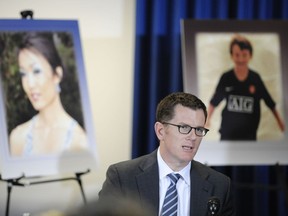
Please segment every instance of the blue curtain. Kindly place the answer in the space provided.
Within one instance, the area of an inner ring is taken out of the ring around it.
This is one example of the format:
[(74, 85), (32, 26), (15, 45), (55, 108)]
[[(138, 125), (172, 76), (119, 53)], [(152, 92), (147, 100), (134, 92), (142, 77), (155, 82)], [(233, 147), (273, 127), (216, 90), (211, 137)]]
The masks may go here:
[[(256, 20), (275, 19), (282, 20), (288, 18), (288, 0), (137, 0), (136, 7), (135, 67), (134, 82), (133, 121), (132, 150), (132, 158), (140, 156), (151, 152), (159, 146), (154, 132), (155, 112), (158, 101), (169, 93), (177, 91), (183, 91), (181, 56), (180, 27), (180, 19), (185, 19), (189, 18), (198, 19), (223, 19), (246, 20)], [(214, 168), (230, 176), (235, 185), (234, 189), (235, 199), (235, 205), (237, 209), (238, 215), (253, 216), (259, 215), (264, 216), (272, 215), (275, 216), (285, 216), (288, 214), (287, 207), (287, 202), (284, 191), (278, 190), (273, 185), (279, 186), (276, 169), (281, 169), (282, 173), (282, 180), (287, 183), (288, 170), (287, 166), (224, 166)], [(252, 186), (258, 184), (258, 189)], [(269, 188), (265, 188), (268, 184)]]

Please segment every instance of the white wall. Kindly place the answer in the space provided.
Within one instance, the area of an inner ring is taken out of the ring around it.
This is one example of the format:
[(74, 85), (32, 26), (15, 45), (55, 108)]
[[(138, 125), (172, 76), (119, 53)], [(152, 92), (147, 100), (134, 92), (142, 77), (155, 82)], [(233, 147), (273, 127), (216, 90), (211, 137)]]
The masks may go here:
[[(82, 177), (84, 190), (88, 201), (96, 197), (101, 186), (105, 178), (105, 172), (109, 165), (115, 162), (130, 159), (131, 149), (132, 107), (133, 87), (134, 33), (135, 11), (135, 0), (51, 0), (47, 1), (39, 0), (0, 0), (0, 19), (20, 19), (20, 11), (31, 8), (34, 12), (34, 19), (77, 19), (79, 23), (89, 93), (95, 129), (95, 134), (99, 159), (99, 167), (95, 172), (91, 172)], [(77, 183), (73, 181), (58, 182), (35, 185), (27, 187), (13, 187), (11, 194), (10, 207), (10, 215), (22, 215), (27, 212), (33, 214), (37, 212), (45, 212), (51, 209), (61, 211), (65, 211), (70, 208), (83, 203), (80, 191)], [(7, 186), (6, 182), (0, 182), (0, 215), (5, 215), (7, 192)], [(54, 176), (61, 178), (64, 176)]]

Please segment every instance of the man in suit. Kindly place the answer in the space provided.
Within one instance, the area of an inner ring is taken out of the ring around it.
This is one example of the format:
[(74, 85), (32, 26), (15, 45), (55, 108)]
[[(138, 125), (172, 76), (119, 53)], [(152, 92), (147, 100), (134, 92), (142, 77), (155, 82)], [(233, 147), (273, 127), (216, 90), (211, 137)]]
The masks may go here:
[(200, 145), (202, 139), (209, 130), (204, 127), (207, 119), (207, 112), (206, 107), (200, 99), (193, 95), (188, 93), (179, 92), (170, 94), (160, 101), (157, 107), (156, 116), (156, 122), (154, 126), (155, 132), (159, 142), (159, 148), (151, 153), (135, 159), (122, 162), (112, 165), (108, 168), (106, 178), (101, 191), (99, 193), (99, 199), (109, 196), (118, 197), (129, 197), (142, 204), (143, 208), (153, 211), (155, 215), (164, 215), (163, 208), (166, 204), (166, 192), (173, 183), (168, 174), (172, 173), (180, 179), (175, 183), (177, 190), (175, 193), (176, 206), (170, 207), (177, 209), (168, 215), (193, 216), (204, 216), (208, 215), (207, 203), (212, 197), (216, 198), (218, 206), (215, 215), (228, 216), (235, 215), (232, 203), (230, 178), (194, 160), (193, 159)]

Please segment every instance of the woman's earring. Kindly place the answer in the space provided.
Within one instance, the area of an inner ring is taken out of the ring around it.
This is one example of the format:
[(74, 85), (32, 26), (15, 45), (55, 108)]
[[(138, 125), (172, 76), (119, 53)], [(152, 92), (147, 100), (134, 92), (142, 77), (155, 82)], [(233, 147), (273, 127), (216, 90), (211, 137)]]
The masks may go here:
[(56, 85), (56, 92), (60, 93), (61, 92), (61, 88), (59, 83), (57, 84)]

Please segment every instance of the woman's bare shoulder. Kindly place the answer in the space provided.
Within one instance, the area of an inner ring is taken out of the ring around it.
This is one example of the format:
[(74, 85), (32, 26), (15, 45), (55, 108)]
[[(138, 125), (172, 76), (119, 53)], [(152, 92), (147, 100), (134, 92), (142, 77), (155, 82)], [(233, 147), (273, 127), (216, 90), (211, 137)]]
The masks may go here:
[(78, 124), (77, 124), (74, 130), (73, 140), (72, 145), (73, 143), (72, 148), (86, 149), (88, 146), (87, 140), (87, 136), (85, 130)]
[(30, 127), (29, 125), (31, 120), (30, 120), (26, 122), (17, 126), (11, 131), (9, 139), (10, 141), (10, 145), (20, 145), (20, 144), (25, 142), (25, 138), (28, 132)]
[(14, 135), (21, 135), (27, 133), (27, 132), (29, 128), (30, 122), (32, 120), (30, 120), (17, 126), (11, 131), (11, 136)]

